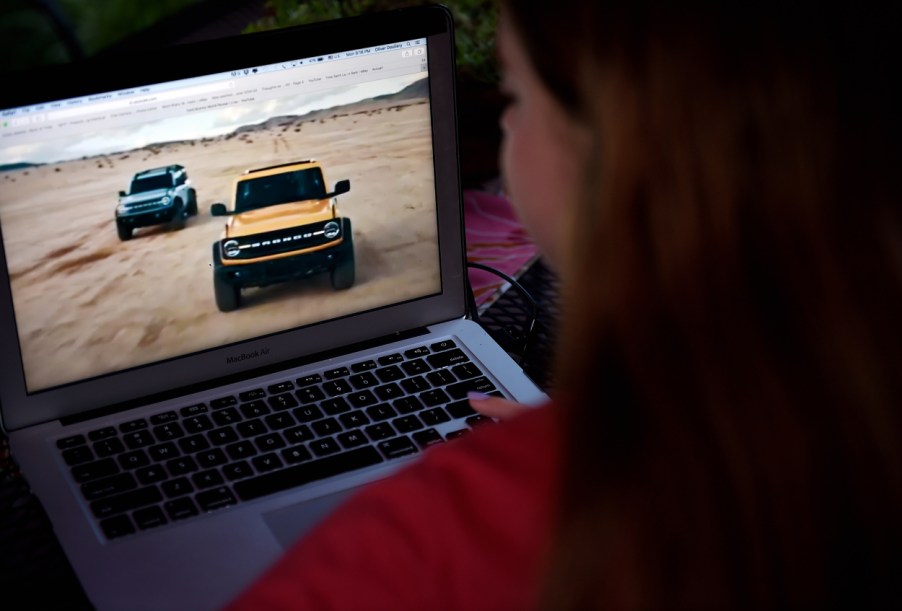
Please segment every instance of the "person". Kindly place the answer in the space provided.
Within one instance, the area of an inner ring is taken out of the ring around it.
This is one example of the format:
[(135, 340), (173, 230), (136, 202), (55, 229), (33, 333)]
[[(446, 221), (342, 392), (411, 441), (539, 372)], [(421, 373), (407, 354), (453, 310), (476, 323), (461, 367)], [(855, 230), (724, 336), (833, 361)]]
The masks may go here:
[(551, 404), (527, 408), (475, 397), (472, 405), (502, 422), (425, 452), (421, 460), (362, 491), (322, 523), (235, 601), (231, 609), (643, 609), (902, 608), (902, 235), (898, 69), (892, 58), (894, 23), (875, 3), (758, 2), (737, 7), (731, 3), (606, 0), (545, 2), (503, 1), (498, 41), (509, 105), (504, 112), (501, 163), (508, 195), (561, 281), (561, 311)]

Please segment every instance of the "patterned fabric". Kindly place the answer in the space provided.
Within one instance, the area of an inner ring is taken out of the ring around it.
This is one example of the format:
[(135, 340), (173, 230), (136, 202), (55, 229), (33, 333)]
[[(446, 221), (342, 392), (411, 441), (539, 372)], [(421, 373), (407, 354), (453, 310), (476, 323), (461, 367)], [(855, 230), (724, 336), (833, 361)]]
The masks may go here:
[[(537, 248), (517, 218), (509, 200), (503, 196), (481, 191), (467, 190), (464, 194), (465, 227), (468, 261), (481, 263), (502, 272), (515, 279), (528, 269), (538, 256)], [(474, 292), (478, 309), (481, 313), (499, 298), (510, 285), (497, 275), (478, 269), (470, 268), (469, 276)]]

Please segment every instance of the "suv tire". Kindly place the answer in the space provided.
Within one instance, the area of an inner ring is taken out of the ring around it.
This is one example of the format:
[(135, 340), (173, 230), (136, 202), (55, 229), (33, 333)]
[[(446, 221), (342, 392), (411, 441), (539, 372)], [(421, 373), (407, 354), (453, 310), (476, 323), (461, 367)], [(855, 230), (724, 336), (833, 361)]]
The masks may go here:
[(117, 232), (118, 236), (121, 241), (129, 241), (132, 237), (132, 228), (126, 227), (121, 223), (117, 222)]
[(213, 249), (213, 269), (214, 293), (215, 299), (218, 309), (222, 312), (234, 311), (240, 307), (241, 294), (241, 290), (239, 286), (227, 282), (224, 277), (224, 272), (219, 251), (218, 244), (214, 244)]

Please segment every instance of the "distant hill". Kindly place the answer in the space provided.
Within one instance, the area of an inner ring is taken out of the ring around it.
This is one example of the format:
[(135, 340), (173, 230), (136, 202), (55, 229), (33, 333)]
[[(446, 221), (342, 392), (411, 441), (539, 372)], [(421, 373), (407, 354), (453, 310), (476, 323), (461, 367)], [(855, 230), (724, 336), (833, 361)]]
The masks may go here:
[(19, 162), (10, 164), (0, 165), (0, 172), (15, 171), (39, 166), (44, 164), (40, 164), (25, 162)]

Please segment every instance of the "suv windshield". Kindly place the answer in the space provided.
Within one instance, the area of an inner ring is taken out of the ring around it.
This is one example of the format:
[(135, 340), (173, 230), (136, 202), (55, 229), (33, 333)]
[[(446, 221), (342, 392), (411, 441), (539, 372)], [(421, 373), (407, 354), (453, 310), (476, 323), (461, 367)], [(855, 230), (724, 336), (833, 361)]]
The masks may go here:
[(315, 199), (322, 199), (326, 196), (320, 168), (316, 167), (302, 170), (271, 175), (259, 178), (241, 181), (238, 185), (235, 200), (235, 211), (240, 212), (284, 203)]
[(169, 188), (172, 186), (172, 181), (169, 174), (161, 174), (159, 175), (133, 179), (131, 186), (130, 193), (136, 193)]

